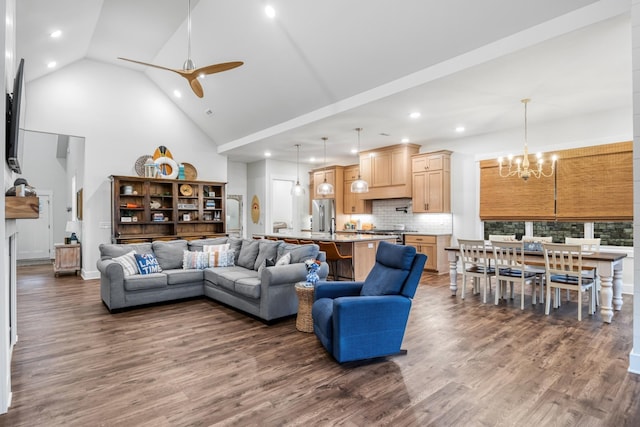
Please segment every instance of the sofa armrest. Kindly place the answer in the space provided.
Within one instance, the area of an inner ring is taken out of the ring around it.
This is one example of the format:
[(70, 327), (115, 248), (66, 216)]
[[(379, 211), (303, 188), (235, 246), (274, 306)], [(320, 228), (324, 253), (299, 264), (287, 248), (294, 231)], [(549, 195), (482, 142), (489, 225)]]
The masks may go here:
[(325, 282), (323, 281), (316, 284), (314, 295), (314, 301), (323, 298), (328, 298), (333, 299), (341, 297), (354, 296), (359, 296), (364, 282)]
[(100, 274), (101, 297), (106, 306), (111, 310), (125, 307), (124, 294), (124, 270), (121, 264), (106, 258), (105, 260), (98, 260), (96, 264)]
[[(285, 284), (294, 284), (298, 282), (306, 281), (307, 270), (305, 263), (296, 263), (292, 264), (279, 266), (267, 267), (262, 270), (261, 281), (263, 286), (269, 286)], [(326, 279), (329, 269), (328, 264), (324, 261), (318, 270), (318, 274), (321, 279)]]

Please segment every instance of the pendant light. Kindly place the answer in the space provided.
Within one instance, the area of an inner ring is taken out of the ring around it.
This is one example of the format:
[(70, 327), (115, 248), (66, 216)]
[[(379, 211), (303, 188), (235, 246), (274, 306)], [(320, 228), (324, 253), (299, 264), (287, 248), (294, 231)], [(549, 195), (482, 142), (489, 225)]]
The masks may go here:
[(296, 162), (297, 168), (297, 173), (296, 184), (292, 187), (291, 191), (291, 195), (294, 196), (302, 196), (305, 194), (305, 190), (303, 186), (300, 184), (299, 179), (299, 156), (300, 144), (295, 144), (295, 146), (297, 150)]
[[(326, 177), (326, 170), (325, 170), (323, 183), (318, 186), (317, 189), (317, 193), (324, 196), (329, 195), (333, 195), (334, 193), (334, 189), (332, 184), (327, 182)], [(323, 137), (322, 139), (324, 143), (324, 167), (325, 169), (327, 165), (326, 162), (326, 142), (328, 138), (327, 137)]]
[[(367, 182), (361, 178), (360, 169), (358, 169), (358, 179), (352, 182), (351, 187), (351, 193), (366, 193), (370, 190)], [(358, 144), (357, 151), (356, 155), (357, 155), (359, 161), (360, 145), (360, 133), (363, 128), (358, 128), (354, 129), (358, 132)]]

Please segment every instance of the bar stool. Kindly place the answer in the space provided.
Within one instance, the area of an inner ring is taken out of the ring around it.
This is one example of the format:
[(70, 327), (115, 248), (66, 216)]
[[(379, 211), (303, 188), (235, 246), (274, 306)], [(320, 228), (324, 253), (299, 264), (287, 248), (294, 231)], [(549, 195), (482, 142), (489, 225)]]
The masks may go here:
[(299, 244), (299, 240), (297, 239), (289, 238), (285, 238), (283, 239), (285, 243), (294, 244)]
[(309, 240), (300, 239), (299, 242), (299, 244), (313, 244), (314, 242), (315, 241)]
[(354, 272), (353, 260), (352, 255), (344, 255), (340, 253), (335, 242), (322, 242), (318, 242), (320, 250), (326, 252), (326, 260), (330, 267), (330, 274), (333, 270), (332, 276), (334, 281), (339, 280), (340, 277), (338, 273), (338, 264), (340, 261), (349, 260), (351, 261), (351, 277), (347, 278), (350, 280), (354, 280), (355, 277)]

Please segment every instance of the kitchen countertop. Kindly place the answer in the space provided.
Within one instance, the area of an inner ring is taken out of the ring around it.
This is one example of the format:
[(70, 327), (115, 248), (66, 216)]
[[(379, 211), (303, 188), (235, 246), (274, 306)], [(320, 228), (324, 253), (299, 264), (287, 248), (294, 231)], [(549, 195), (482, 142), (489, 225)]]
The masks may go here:
[[(412, 230), (408, 231), (400, 230), (394, 230), (400, 235), (427, 235), (432, 236), (449, 235), (453, 234), (448, 232), (442, 232), (440, 233), (436, 232), (418, 231)], [(362, 234), (369, 235), (379, 230), (374, 229), (372, 230), (342, 230), (336, 231), (336, 233), (349, 234)], [(386, 233), (390, 230), (385, 230)]]
[(338, 233), (331, 235), (328, 233), (321, 233), (299, 232), (290, 234), (278, 233), (256, 233), (255, 236), (264, 236), (275, 237), (279, 239), (289, 238), (319, 241), (350, 242), (370, 241), (395, 239), (396, 235), (359, 234), (351, 232), (347, 234), (338, 234)]

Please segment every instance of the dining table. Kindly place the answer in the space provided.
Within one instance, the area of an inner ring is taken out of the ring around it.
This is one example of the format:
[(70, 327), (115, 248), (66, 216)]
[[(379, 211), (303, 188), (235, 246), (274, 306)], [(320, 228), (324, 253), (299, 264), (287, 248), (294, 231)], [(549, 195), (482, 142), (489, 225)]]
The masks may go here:
[[(602, 321), (605, 323), (611, 323), (614, 315), (614, 311), (620, 311), (623, 305), (622, 294), (623, 260), (628, 254), (621, 252), (594, 251), (582, 251), (582, 260), (583, 266), (595, 267), (600, 281), (600, 308)], [(452, 296), (456, 296), (457, 290), (457, 269), (460, 250), (458, 246), (445, 247), (449, 263), (450, 271), (450, 288)], [(542, 251), (525, 250), (525, 262), (530, 262), (539, 265), (544, 265), (544, 254)], [(493, 259), (493, 253), (488, 245), (487, 250), (487, 257)]]

